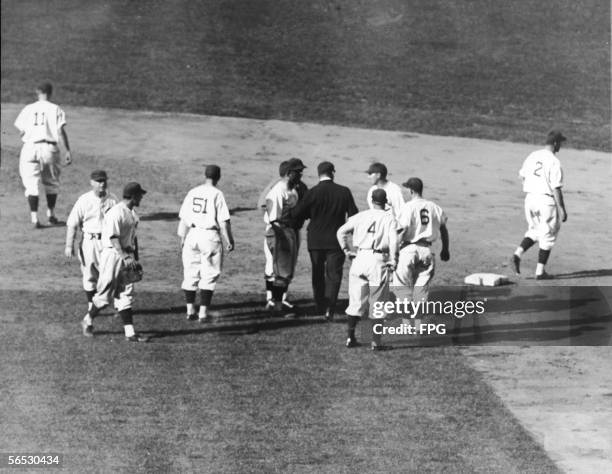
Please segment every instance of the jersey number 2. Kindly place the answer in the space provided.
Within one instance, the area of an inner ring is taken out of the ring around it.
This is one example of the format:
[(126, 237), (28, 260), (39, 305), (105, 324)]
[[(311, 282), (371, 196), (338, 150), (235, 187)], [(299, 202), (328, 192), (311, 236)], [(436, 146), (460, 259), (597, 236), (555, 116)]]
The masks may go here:
[(536, 169), (535, 169), (533, 174), (538, 177), (540, 177), (540, 171), (542, 170), (543, 164), (541, 161), (537, 161), (536, 164), (537, 165)]
[(192, 202), (193, 204), (192, 211), (196, 213), (206, 213), (207, 199), (200, 198), (198, 197), (194, 197)]

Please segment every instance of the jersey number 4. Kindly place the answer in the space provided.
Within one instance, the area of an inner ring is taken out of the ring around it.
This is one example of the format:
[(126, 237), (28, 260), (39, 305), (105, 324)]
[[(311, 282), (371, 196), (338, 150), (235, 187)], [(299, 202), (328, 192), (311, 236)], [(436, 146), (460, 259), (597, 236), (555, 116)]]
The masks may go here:
[(367, 233), (375, 233), (375, 224), (377, 223), (373, 222), (372, 223), (369, 227), (368, 226)]
[(207, 201), (207, 199), (200, 198), (198, 197), (194, 197), (192, 202), (193, 204), (192, 211), (195, 213), (206, 213)]

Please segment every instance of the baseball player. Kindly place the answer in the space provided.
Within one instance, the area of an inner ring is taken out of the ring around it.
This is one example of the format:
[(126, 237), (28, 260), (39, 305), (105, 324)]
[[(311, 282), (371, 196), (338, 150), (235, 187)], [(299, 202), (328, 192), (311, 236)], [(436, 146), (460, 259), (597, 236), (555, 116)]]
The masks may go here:
[[(221, 170), (219, 166), (209, 164), (205, 169), (205, 183), (190, 190), (183, 201), (179, 214), (180, 220), (177, 233), (180, 239), (184, 272), (184, 277), (181, 287), (184, 290), (188, 320), (207, 321), (209, 317), (208, 310), (216, 284), (221, 272), (223, 259), (223, 250), (222, 237), (226, 244), (226, 251), (231, 252), (234, 248), (234, 239), (232, 233), (230, 221), (230, 213), (223, 194), (216, 186), (221, 176)], [(197, 289), (201, 289), (199, 315), (196, 315), (194, 308)]]
[(64, 111), (57, 105), (49, 101), (52, 94), (52, 84), (43, 82), (36, 90), (38, 101), (26, 106), (19, 114), (14, 124), (21, 134), (23, 144), (20, 154), (19, 170), (30, 209), (32, 223), (35, 229), (43, 227), (38, 220), (39, 184), (43, 184), (46, 194), (48, 223), (55, 225), (59, 223), (55, 215), (55, 207), (59, 190), (60, 164), (60, 153), (58, 147), (58, 142), (62, 142), (65, 149), (65, 164), (69, 165), (72, 161), (71, 153), (67, 134), (65, 129), (66, 121)]
[(381, 189), (385, 190), (387, 197), (387, 202), (385, 210), (390, 210), (396, 218), (402, 205), (404, 204), (404, 200), (401, 188), (396, 184), (386, 179), (388, 171), (384, 164), (376, 162), (371, 164), (366, 172), (368, 174), (372, 184), (367, 193), (367, 202), (370, 209), (374, 208), (372, 197), (372, 194), (375, 189)]
[(523, 254), (537, 241), (539, 245), (539, 252), (535, 275), (536, 280), (551, 279), (550, 275), (545, 272), (545, 267), (557, 237), (562, 222), (566, 222), (567, 216), (562, 192), (563, 180), (563, 173), (559, 159), (555, 156), (566, 139), (560, 131), (553, 130), (548, 134), (545, 147), (530, 154), (525, 160), (519, 174), (523, 181), (523, 190), (526, 194), (524, 206), (528, 228), (523, 239), (512, 256), (512, 264), (516, 273), (520, 275), (520, 261)]
[(130, 182), (123, 188), (123, 199), (105, 214), (101, 234), (102, 253), (100, 258), (99, 271), (96, 293), (93, 298), (91, 308), (82, 321), (83, 334), (87, 336), (93, 336), (93, 320), (99, 312), (113, 301), (116, 309), (123, 322), (126, 340), (132, 342), (147, 342), (148, 338), (134, 332), (132, 308), (134, 284), (126, 280), (125, 269), (138, 261), (138, 246), (136, 236), (136, 231), (139, 220), (134, 208), (139, 206), (142, 198), (147, 193), (138, 182)]
[(99, 274), (99, 264), (102, 251), (102, 227), (104, 216), (113, 206), (119, 202), (116, 196), (107, 191), (107, 173), (103, 170), (94, 170), (90, 176), (91, 191), (81, 195), (77, 200), (70, 213), (67, 222), (65, 256), (69, 258), (74, 257), (75, 253), (74, 244), (78, 229), (82, 232), (78, 254), (81, 267), (83, 287), (87, 297), (88, 305), (88, 310), (91, 309), (93, 297), (95, 293)]
[(266, 278), (266, 288), (271, 294), (271, 298), (265, 308), (281, 312), (283, 305), (283, 296), (286, 292), (293, 276), (297, 260), (299, 227), (295, 220), (290, 217), (290, 211), (297, 203), (299, 199), (298, 186), (305, 166), (299, 158), (291, 158), (286, 165), (286, 174), (270, 190), (266, 196), (265, 203), (264, 222), (266, 223), (265, 248), (268, 256), (265, 270)]
[[(355, 335), (355, 330), (358, 320), (366, 316), (377, 301), (383, 301), (388, 298), (389, 280), (397, 261), (397, 224), (392, 213), (386, 212), (387, 199), (386, 192), (382, 189), (375, 189), (372, 194), (373, 209), (363, 211), (349, 218), (347, 222), (338, 229), (337, 238), (341, 247), (349, 259), (353, 259), (349, 274), (349, 305), (346, 311), (348, 318), (348, 338), (345, 345), (350, 348), (358, 345)], [(372, 350), (380, 350), (385, 348), (381, 344), (381, 336), (372, 331), (373, 337), (371, 345)], [(354, 234), (352, 240), (354, 251), (351, 250), (347, 242), (348, 233)], [(373, 314), (370, 320), (374, 325)]]
[[(433, 243), (440, 237), (442, 242), (442, 249), (439, 257), (444, 261), (450, 260), (449, 245), (449, 235), (446, 225), (447, 217), (440, 206), (422, 197), (423, 183), (421, 179), (413, 177), (403, 184), (409, 191), (410, 197), (400, 210), (398, 219), (400, 248), (398, 264), (393, 276), (392, 284), (397, 297), (406, 297), (414, 301), (428, 301), (430, 283), (435, 271), (435, 256), (431, 248)], [(407, 289), (409, 294), (404, 294), (403, 288)]]

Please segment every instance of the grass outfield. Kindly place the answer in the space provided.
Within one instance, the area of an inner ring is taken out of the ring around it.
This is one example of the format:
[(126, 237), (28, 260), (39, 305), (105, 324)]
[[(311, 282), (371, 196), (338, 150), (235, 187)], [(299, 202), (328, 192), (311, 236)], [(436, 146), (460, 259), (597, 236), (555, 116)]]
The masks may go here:
[(190, 0), (137, 2), (84, 0), (2, 1), (2, 102), (30, 102), (34, 84), (47, 77), (57, 86), (56, 98), (61, 104), (153, 110), (330, 123), (446, 135), (478, 137), (523, 142), (540, 142), (543, 134), (554, 125), (562, 128), (575, 148), (610, 150), (610, 2), (600, 0), (521, 1), (389, 0), (376, 2), (348, 0), (269, 0), (194, 2)]
[[(414, 348), (373, 355), (366, 347), (348, 351), (343, 347), (344, 324), (326, 325), (314, 320), (306, 325), (264, 328), (247, 335), (213, 331), (209, 333), (173, 310), (136, 315), (136, 325), (143, 329), (156, 328), (158, 337), (146, 345), (124, 343), (120, 323), (109, 315), (97, 319), (97, 338), (83, 339), (73, 316), (75, 306), (83, 304), (80, 292), (29, 292), (7, 291), (0, 298), (3, 327), (0, 339), (3, 348), (2, 387), (3, 451), (42, 451), (64, 453), (64, 465), (69, 472), (534, 472), (558, 472), (552, 462), (511, 415), (487, 385), (455, 348)], [(180, 302), (180, 293), (141, 293), (137, 296), (150, 307), (163, 308), (170, 302)]]

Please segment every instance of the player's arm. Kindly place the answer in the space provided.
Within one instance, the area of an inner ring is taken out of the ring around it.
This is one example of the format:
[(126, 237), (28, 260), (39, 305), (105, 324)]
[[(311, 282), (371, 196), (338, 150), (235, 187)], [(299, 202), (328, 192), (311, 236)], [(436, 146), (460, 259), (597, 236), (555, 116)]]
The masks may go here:
[(336, 234), (337, 239), (341, 248), (347, 257), (351, 259), (355, 257), (355, 252), (351, 251), (348, 241), (348, 235), (354, 231), (354, 223), (352, 219), (349, 219), (346, 223), (339, 228)]
[(294, 220), (303, 224), (304, 221), (311, 218), (310, 214), (310, 210), (312, 202), (312, 192), (308, 190), (303, 198), (304, 199), (300, 199), (294, 208), (290, 210), (290, 217)]
[(182, 249), (184, 245), (185, 239), (190, 227), (183, 219), (180, 219), (178, 226), (177, 233), (180, 239), (180, 248)]
[(235, 246), (234, 238), (232, 233), (231, 224), (229, 219), (222, 222), (220, 226), (221, 235), (227, 244), (225, 249), (229, 252), (233, 251)]
[(80, 206), (80, 200), (78, 200), (71, 211), (68, 217), (66, 224), (67, 229), (66, 232), (65, 248), (64, 252), (65, 256), (69, 258), (74, 257), (75, 254), (74, 249), (74, 245), (76, 236), (78, 229), (82, 227), (83, 218), (80, 214), (79, 208)]
[(567, 212), (565, 208), (564, 200), (562, 191), (561, 187), (557, 187), (553, 189), (553, 195), (559, 214), (563, 223), (567, 221)]
[(445, 224), (440, 224), (440, 235), (442, 243), (442, 249), (440, 255), (441, 261), (447, 261), (450, 259), (449, 246), (449, 235), (448, 230)]
[(394, 218), (388, 228), (389, 244), (389, 260), (386, 265), (393, 271), (397, 266), (398, 256), (399, 250), (398, 243), (397, 222)]
[(348, 218), (358, 213), (358, 209), (355, 203), (354, 198), (349, 188), (346, 188), (347, 192), (347, 218)]
[(112, 235), (109, 240), (112, 246), (115, 250), (120, 256), (126, 266), (132, 264), (134, 260), (133, 256), (126, 252), (124, 250), (121, 246), (119, 238), (117, 235)]
[(72, 159), (70, 147), (67, 133), (65, 129), (65, 126), (61, 126), (60, 129), (60, 135), (61, 141), (62, 141), (66, 151), (65, 158), (65, 163), (66, 165), (70, 165), (72, 163)]

